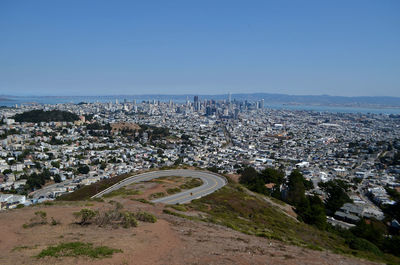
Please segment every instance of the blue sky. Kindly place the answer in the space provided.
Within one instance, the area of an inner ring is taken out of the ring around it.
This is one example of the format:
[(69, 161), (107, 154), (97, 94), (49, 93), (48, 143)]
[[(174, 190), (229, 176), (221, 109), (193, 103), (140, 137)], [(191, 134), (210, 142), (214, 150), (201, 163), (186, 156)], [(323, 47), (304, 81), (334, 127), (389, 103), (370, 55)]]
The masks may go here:
[(400, 1), (395, 0), (373, 1), (366, 0), (306, 1), (229, 0), (137, 1), (81, 1), (2, 0), (0, 4), (0, 94), (29, 95), (175, 94), (193, 93), (206, 94), (257, 92), (297, 94), (322, 94), (352, 96), (400, 96)]

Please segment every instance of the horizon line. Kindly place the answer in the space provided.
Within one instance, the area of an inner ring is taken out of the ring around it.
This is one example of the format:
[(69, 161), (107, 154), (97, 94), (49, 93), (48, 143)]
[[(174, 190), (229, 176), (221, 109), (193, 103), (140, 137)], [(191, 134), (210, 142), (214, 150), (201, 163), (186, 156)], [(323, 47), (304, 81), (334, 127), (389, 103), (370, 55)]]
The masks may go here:
[(0, 94), (0, 97), (107, 97), (136, 96), (225, 96), (232, 95), (230, 96), (237, 95), (256, 95), (260, 94), (273, 95), (294, 96), (305, 97), (330, 97), (353, 98), (400, 98), (400, 96), (389, 96), (385, 95), (381, 96), (368, 96), (364, 95), (356, 96), (344, 96), (325, 94), (297, 94), (275, 93), (262, 92), (242, 93), (231, 93), (227, 92), (229, 93), (225, 93), (213, 94), (207, 93), (203, 94), (199, 93), (184, 93), (180, 94), (174, 93), (170, 94), (166, 93), (161, 93), (133, 94), (102, 94), (80, 95), (68, 95), (58, 94), (60, 95), (52, 94), (34, 95), (30, 94), (20, 95), (4, 94)]

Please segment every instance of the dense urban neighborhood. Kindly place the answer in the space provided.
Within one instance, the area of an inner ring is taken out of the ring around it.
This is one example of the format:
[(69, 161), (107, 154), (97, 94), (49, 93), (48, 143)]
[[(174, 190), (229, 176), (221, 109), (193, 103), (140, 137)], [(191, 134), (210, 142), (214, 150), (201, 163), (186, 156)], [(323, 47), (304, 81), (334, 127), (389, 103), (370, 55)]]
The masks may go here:
[(281, 110), (265, 108), (263, 100), (253, 102), (230, 100), (202, 100), (196, 96), (192, 102), (188, 100), (184, 103), (164, 102), (159, 101), (91, 103), (45, 105), (27, 104), (1, 108), (0, 147), (0, 201), (2, 210), (26, 206), (51, 200), (102, 180), (149, 170), (171, 168), (182, 166), (204, 169), (229, 176), (239, 176), (240, 182), (251, 190), (282, 200), (294, 206), (302, 221), (324, 229), (328, 223), (341, 229), (353, 228), (365, 218), (385, 222), (389, 228), (399, 231), (398, 205), (400, 186), (400, 115), (318, 112)]

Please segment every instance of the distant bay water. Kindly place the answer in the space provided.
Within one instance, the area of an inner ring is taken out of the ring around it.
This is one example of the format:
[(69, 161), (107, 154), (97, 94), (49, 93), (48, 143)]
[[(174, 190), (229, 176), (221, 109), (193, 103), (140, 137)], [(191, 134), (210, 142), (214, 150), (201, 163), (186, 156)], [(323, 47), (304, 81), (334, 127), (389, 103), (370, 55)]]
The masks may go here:
[(319, 112), (342, 113), (359, 113), (368, 114), (366, 113), (375, 114), (400, 114), (400, 108), (384, 108), (358, 107), (336, 106), (311, 105), (303, 104), (266, 104), (265, 106), (272, 109), (295, 110), (312, 111)]
[[(136, 96), (123, 95), (119, 96), (32, 96), (28, 97), (0, 96), (0, 106), (12, 107), (16, 105), (20, 106), (22, 104), (26, 105), (34, 103), (39, 104), (52, 104), (71, 103), (76, 104), (82, 102), (100, 102), (104, 103), (109, 102), (115, 103), (117, 101), (121, 103), (125, 101), (130, 102), (136, 101), (138, 103), (145, 101), (151, 101), (155, 100), (163, 102), (167, 102), (171, 100), (176, 103), (184, 103), (186, 100), (193, 101), (193, 97), (181, 95), (176, 96), (164, 95), (142, 95)], [(389, 114), (400, 114), (400, 108), (390, 107), (363, 107), (343, 106), (316, 104), (303, 104), (277, 103), (273, 104), (265, 101), (265, 108), (286, 110), (309, 111), (321, 112), (340, 113)], [(215, 99), (221, 99), (220, 95)]]

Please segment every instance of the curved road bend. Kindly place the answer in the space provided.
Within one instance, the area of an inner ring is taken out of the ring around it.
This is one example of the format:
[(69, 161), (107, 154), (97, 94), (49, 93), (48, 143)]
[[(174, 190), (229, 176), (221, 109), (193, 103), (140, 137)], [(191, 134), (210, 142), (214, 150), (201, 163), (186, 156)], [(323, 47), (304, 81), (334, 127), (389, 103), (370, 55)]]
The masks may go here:
[(227, 184), (226, 179), (218, 174), (202, 171), (181, 169), (183, 170), (163, 170), (143, 173), (129, 177), (110, 187), (96, 194), (91, 198), (97, 198), (115, 190), (117, 190), (124, 186), (134, 183), (151, 180), (162, 177), (172, 176), (189, 177), (202, 179), (203, 183), (201, 186), (165, 197), (156, 199), (151, 202), (157, 203), (174, 204), (180, 203), (179, 204), (190, 202), (191, 200), (199, 198), (207, 195), (221, 188)]

